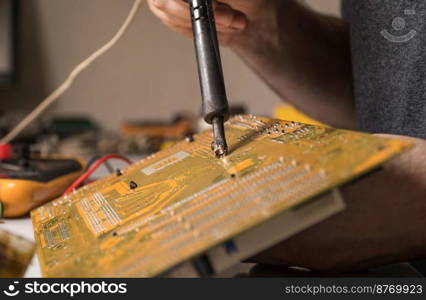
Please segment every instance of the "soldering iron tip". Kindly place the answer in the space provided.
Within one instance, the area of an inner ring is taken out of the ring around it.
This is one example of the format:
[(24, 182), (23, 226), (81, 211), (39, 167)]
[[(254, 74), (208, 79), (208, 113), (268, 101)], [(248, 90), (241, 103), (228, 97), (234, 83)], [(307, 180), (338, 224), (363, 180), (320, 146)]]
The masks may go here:
[(226, 140), (225, 136), (224, 121), (223, 117), (217, 117), (212, 120), (213, 129), (213, 133), (214, 139), (212, 143), (212, 149), (215, 154), (217, 158), (221, 158), (225, 157), (228, 153), (228, 149)]
[(225, 157), (227, 155), (228, 151), (226, 146), (225, 145), (217, 144), (216, 142), (212, 142), (212, 147), (214, 154), (215, 152), (216, 157), (220, 159)]

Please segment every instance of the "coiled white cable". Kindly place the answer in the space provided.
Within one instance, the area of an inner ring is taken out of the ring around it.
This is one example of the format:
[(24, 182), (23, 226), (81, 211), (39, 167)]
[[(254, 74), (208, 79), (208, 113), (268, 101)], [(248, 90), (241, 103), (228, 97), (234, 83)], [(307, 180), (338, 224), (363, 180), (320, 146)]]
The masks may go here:
[(12, 130), (0, 140), (0, 144), (8, 144), (15, 138), (30, 124), (37, 118), (52, 104), (70, 88), (75, 80), (79, 75), (83, 71), (88, 67), (96, 60), (111, 49), (123, 36), (134, 19), (143, 0), (135, 0), (133, 5), (125, 21), (113, 38), (107, 43), (74, 68), (65, 81), (54, 91), (46, 98), (32, 111)]

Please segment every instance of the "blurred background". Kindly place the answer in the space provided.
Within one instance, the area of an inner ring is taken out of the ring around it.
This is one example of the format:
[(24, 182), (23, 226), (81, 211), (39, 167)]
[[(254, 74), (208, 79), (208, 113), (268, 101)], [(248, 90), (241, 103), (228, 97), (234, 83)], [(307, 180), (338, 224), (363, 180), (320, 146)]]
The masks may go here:
[[(177, 112), (185, 111), (197, 114), (200, 108), (200, 100), (193, 46), (192, 41), (170, 31), (152, 15), (145, 4), (136, 21), (119, 44), (82, 74), (70, 91), (42, 117), (43, 121), (50, 116), (77, 114), (87, 115), (106, 128), (112, 130), (117, 129), (123, 120), (160, 119), (170, 119)], [(18, 23), (12, 27), (18, 31), (16, 58), (16, 73), (11, 84), (0, 83), (0, 112), (6, 113), (8, 125), (15, 122), (62, 82), (74, 66), (110, 39), (124, 20), (132, 4), (133, 0), (26, 0), (20, 2), (18, 13)], [(279, 98), (272, 92), (230, 51), (223, 49), (223, 61), (227, 87), (231, 104), (243, 104), (251, 114), (271, 115), (275, 106), (281, 103)], [(339, 14), (339, 0), (311, 0), (306, 2), (319, 10), (332, 14)], [(8, 49), (3, 41), (0, 45), (0, 56), (5, 57)], [(0, 9), (0, 20), (8, 20), (4, 9)], [(0, 39), (6, 36), (5, 26), (0, 26)], [(0, 72), (5, 68), (7, 61), (0, 59)]]

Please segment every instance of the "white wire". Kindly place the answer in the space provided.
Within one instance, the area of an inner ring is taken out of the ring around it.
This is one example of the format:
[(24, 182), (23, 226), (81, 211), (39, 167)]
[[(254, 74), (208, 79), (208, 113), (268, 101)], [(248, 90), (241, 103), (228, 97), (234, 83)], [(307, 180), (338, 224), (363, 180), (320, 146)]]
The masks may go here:
[(73, 82), (79, 75), (83, 71), (88, 67), (96, 60), (111, 49), (122, 37), (132, 22), (141, 4), (141, 0), (135, 0), (133, 5), (124, 23), (114, 37), (107, 43), (74, 68), (66, 80), (53, 92), (46, 98), (30, 113), (12, 130), (0, 140), (0, 145), (10, 143), (15, 138), (31, 123), (42, 113), (71, 87)]

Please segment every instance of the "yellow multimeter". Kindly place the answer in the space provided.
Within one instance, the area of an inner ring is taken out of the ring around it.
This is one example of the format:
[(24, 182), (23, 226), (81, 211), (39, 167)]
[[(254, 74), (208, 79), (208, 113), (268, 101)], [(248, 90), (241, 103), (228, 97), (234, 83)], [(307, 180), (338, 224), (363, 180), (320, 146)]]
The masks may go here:
[(42, 204), (59, 196), (84, 172), (85, 164), (83, 160), (61, 156), (50, 156), (48, 157), (31, 157), (31, 159), (25, 160), (12, 158), (0, 161), (0, 212), (2, 217), (17, 217), (25, 215), (32, 209)]

